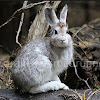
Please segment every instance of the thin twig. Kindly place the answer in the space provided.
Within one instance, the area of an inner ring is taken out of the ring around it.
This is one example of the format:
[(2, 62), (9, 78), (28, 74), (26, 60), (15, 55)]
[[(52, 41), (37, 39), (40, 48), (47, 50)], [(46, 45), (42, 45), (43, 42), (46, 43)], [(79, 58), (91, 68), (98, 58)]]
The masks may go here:
[(87, 27), (86, 23), (85, 25), (83, 25), (80, 29), (75, 32), (73, 38), (83, 29)]
[(71, 89), (69, 90), (73, 92), (80, 98), (78, 99), (83, 100), (83, 98), (75, 89), (75, 91)]
[(25, 7), (23, 7), (15, 11), (12, 15), (6, 22), (1, 25), (0, 24), (0, 28), (1, 28), (10, 22), (19, 11), (20, 13), (20, 11), (28, 9), (40, 4), (43, 4), (51, 1), (41, 1), (43, 2), (33, 3), (32, 3), (28, 5)]
[(93, 26), (87, 25), (87, 28), (91, 29), (96, 35), (98, 33), (94, 30), (97, 30), (92, 27)]
[[(89, 60), (89, 59), (82, 47), (78, 45), (78, 44), (74, 39), (74, 41), (77, 45), (82, 51), (88, 60)], [(81, 58), (81, 60), (82, 60), (82, 59)]]
[[(22, 47), (18, 40), (19, 34), (20, 33), (23, 22), (24, 18), (24, 11), (21, 16), (21, 18), (19, 26), (16, 37), (16, 43), (21, 47)], [(23, 8), (26, 7), (26, 6), (28, 2), (29, 1), (24, 1), (23, 6)]]
[(79, 46), (82, 51), (88, 60), (89, 60), (89, 58), (83, 49), (84, 48), (82, 48)]
[(79, 38), (77, 34), (83, 29), (87, 27), (86, 23), (85, 25), (84, 25), (78, 30), (74, 33), (73, 39), (76, 37), (87, 47), (85, 43)]
[(74, 62), (74, 61), (73, 59), (73, 64), (75, 71), (76, 76), (87, 85), (88, 88), (91, 89), (87, 81), (88, 81), (88, 77), (87, 80), (85, 80), (81, 78), (80, 77), (77, 72), (76, 66)]
[(87, 48), (87, 45), (76, 35), (76, 36)]
[(87, 25), (88, 27), (94, 30), (100, 30), (99, 28), (96, 28), (89, 25)]
[(86, 100), (86, 92), (91, 89), (88, 89), (84, 91), (84, 100)]
[(82, 51), (88, 60), (89, 60), (89, 58), (81, 46), (78, 45), (78, 46)]

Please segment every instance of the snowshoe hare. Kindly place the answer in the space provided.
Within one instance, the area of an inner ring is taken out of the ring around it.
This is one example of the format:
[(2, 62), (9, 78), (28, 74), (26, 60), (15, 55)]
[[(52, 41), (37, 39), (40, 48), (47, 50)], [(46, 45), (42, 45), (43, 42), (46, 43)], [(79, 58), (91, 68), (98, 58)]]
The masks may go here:
[(67, 5), (65, 5), (62, 10), (60, 16), (60, 21), (57, 17), (54, 10), (51, 10), (53, 9), (48, 7), (46, 8), (45, 9), (45, 16), (47, 21), (51, 27), (52, 31), (51, 35), (50, 37), (46, 37), (39, 39), (34, 40), (23, 47), (19, 55), (17, 56), (13, 65), (12, 72), (12, 77), (14, 81), (15, 85), (19, 89), (23, 92), (28, 92), (33, 94), (37, 93), (46, 92), (51, 90), (68, 89), (70, 88), (63, 83), (62, 84), (58, 76), (60, 73), (66, 69), (67, 69), (68, 65), (70, 65), (73, 58), (73, 42), (71, 37), (68, 33), (68, 26), (66, 22), (67, 13), (68, 9)]

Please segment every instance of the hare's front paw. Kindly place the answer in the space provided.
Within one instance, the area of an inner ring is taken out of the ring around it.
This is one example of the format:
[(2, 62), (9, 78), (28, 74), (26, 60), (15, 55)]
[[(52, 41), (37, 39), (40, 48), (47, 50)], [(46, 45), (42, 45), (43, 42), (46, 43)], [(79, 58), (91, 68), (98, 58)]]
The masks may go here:
[(65, 90), (69, 90), (69, 87), (65, 85), (63, 89)]
[(52, 90), (54, 91), (55, 90), (66, 89), (66, 90), (70, 88), (63, 83), (56, 81), (52, 81), (47, 83), (46, 83), (37, 87), (32, 87), (29, 91), (29, 92), (34, 94), (38, 93), (45, 92)]
[(54, 82), (56, 83), (52, 85), (54, 85), (52, 90), (66, 89), (65, 90), (69, 89), (70, 88), (63, 83), (58, 82)]

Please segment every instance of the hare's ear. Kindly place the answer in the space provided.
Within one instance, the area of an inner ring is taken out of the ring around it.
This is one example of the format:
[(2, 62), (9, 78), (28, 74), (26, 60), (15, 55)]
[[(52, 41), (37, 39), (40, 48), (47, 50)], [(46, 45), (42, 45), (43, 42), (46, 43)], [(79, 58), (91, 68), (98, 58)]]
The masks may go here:
[(45, 17), (50, 26), (55, 26), (55, 24), (59, 22), (59, 21), (56, 15), (54, 10), (51, 9), (53, 8), (45, 8)]
[(62, 10), (60, 14), (60, 22), (64, 22), (62, 23), (66, 24), (66, 19), (67, 15), (68, 7), (69, 6), (65, 5)]

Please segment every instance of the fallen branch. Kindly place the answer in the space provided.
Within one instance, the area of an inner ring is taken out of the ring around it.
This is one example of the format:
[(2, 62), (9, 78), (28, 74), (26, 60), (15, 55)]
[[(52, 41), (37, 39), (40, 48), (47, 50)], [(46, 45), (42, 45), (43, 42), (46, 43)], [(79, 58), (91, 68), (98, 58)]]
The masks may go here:
[[(18, 40), (19, 34), (20, 33), (23, 22), (24, 18), (24, 11), (21, 16), (21, 18), (19, 26), (16, 37), (16, 43), (21, 47), (22, 47)], [(24, 1), (22, 9), (23, 8), (25, 8), (28, 2), (29, 1)]]
[(42, 4), (49, 2), (51, 1), (41, 1), (43, 2), (33, 3), (32, 3), (26, 6), (19, 9), (15, 11), (12, 15), (6, 22), (1, 25), (0, 24), (0, 28), (1, 28), (10, 22), (18, 12), (31, 8), (37, 5)]
[(81, 78), (80, 77), (77, 72), (76, 66), (74, 62), (74, 61), (73, 59), (73, 64), (75, 71), (76, 76), (87, 85), (88, 88), (91, 89), (87, 81), (88, 81), (88, 77), (87, 80), (85, 80)]

